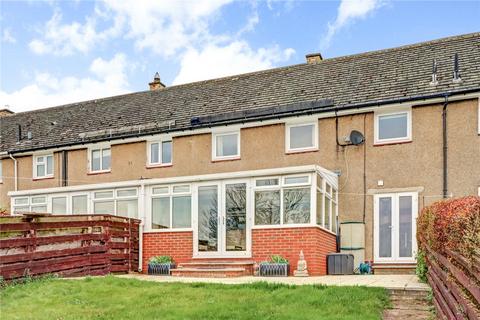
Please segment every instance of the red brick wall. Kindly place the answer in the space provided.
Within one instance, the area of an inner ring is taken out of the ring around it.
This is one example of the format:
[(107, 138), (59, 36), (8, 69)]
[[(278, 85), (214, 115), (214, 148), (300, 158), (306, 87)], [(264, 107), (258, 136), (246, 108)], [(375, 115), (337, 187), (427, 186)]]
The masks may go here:
[(336, 251), (336, 239), (334, 235), (316, 227), (309, 228), (292, 228), (258, 229), (252, 230), (252, 247), (253, 259), (258, 262), (268, 260), (272, 254), (279, 254), (288, 259), (290, 263), (290, 273), (292, 274), (296, 268), (300, 252), (300, 250), (303, 250), (308, 269), (310, 275), (325, 275), (327, 271), (326, 266), (326, 254)]
[[(334, 235), (316, 227), (301, 228), (284, 228), (256, 229), (252, 230), (252, 259), (257, 262), (268, 260), (272, 254), (279, 254), (288, 259), (290, 263), (290, 269), (291, 275), (296, 268), (300, 251), (303, 250), (308, 266), (309, 275), (326, 275), (326, 254), (336, 251), (336, 239)], [(192, 259), (193, 251), (193, 232), (162, 232), (160, 233), (144, 233), (143, 238), (143, 272), (147, 272), (147, 264), (150, 257), (158, 255), (168, 255), (172, 257), (176, 263), (188, 262)], [(237, 259), (222, 259), (225, 260), (239, 260)]]
[(143, 233), (143, 252), (142, 271), (146, 274), (148, 261), (152, 256), (163, 255), (171, 256), (176, 264), (186, 262), (191, 260), (193, 253), (193, 232), (161, 232), (157, 233)]

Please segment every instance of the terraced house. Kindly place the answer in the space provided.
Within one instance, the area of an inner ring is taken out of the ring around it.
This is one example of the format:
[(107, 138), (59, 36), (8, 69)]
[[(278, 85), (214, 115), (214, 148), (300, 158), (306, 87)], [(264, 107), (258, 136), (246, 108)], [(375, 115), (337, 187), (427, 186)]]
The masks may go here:
[(151, 255), (170, 255), (178, 263), (228, 261), (261, 262), (273, 254), (283, 254), (295, 267), (300, 251), (304, 252), (310, 275), (326, 274), (325, 254), (338, 250), (354, 253), (356, 265), (365, 260), (372, 261), (376, 273), (411, 269), (416, 261), (415, 219), (422, 207), (442, 198), (479, 194), (480, 183), (480, 32), (390, 49), (327, 59), (318, 54), (307, 55), (306, 63), (212, 80), (166, 87), (157, 75), (147, 91), (15, 114), (3, 112), (1, 116), (1, 161), (0, 206), (14, 213), (28, 211), (58, 214), (107, 213), (143, 219), (143, 270)]

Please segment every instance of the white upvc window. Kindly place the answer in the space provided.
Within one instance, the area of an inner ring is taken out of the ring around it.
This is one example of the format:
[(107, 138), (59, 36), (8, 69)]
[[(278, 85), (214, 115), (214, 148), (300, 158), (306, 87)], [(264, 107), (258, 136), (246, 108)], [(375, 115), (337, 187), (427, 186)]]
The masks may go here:
[(265, 177), (255, 179), (254, 194), (254, 221), (256, 226), (281, 225), (288, 225), (307, 224), (311, 223), (311, 216), (312, 208), (311, 203), (312, 197), (311, 174), (290, 176), (278, 177)]
[(335, 187), (319, 175), (317, 175), (316, 196), (316, 219), (317, 225), (321, 226), (326, 229), (332, 231), (333, 233), (337, 233), (338, 203), (338, 193)]
[(192, 225), (192, 202), (191, 187), (188, 183), (183, 185), (163, 186), (156, 186), (152, 187), (151, 202), (151, 230), (173, 229), (177, 230), (182, 229), (190, 229)]
[(161, 166), (165, 165), (171, 165), (172, 161), (173, 153), (172, 154), (173, 147), (172, 138), (166, 138), (156, 141), (152, 141), (147, 144), (148, 152), (148, 166), (155, 166), (157, 165)]
[(33, 178), (38, 179), (46, 178), (50, 178), (54, 176), (54, 159), (53, 154), (44, 154), (40, 155), (34, 155), (33, 160)]
[(66, 195), (56, 195), (51, 197), (51, 213), (54, 214), (59, 214), (64, 215), (68, 213), (68, 196)]
[(375, 112), (374, 121), (374, 144), (387, 144), (392, 143), (407, 142), (412, 140), (412, 112), (411, 108), (394, 111), (385, 111)]
[(100, 147), (93, 147), (89, 149), (89, 170), (91, 173), (108, 172), (111, 170), (111, 146), (102, 146)]
[(138, 217), (138, 192), (137, 188), (125, 188), (127, 189), (105, 190), (101, 190), (93, 192), (93, 212), (96, 214), (108, 214), (121, 216), (125, 217), (136, 218)]
[(12, 199), (13, 201), (12, 207), (13, 209), (13, 213), (31, 212), (40, 213), (47, 213), (47, 197), (44, 195), (36, 195), (38, 196), (22, 197), (17, 197)]
[(301, 152), (318, 150), (318, 120), (313, 122), (303, 123), (286, 123), (286, 135), (285, 139), (286, 143), (286, 153), (297, 152)]
[(212, 160), (223, 160), (236, 159), (240, 158), (240, 131), (235, 131), (212, 133)]

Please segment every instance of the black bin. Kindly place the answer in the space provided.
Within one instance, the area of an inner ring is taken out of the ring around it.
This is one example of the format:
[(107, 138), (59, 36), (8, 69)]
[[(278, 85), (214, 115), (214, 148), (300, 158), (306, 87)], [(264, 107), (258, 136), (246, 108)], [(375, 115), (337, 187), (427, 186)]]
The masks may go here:
[(327, 255), (327, 273), (330, 275), (349, 275), (354, 273), (354, 256), (351, 254), (336, 253), (332, 253)]

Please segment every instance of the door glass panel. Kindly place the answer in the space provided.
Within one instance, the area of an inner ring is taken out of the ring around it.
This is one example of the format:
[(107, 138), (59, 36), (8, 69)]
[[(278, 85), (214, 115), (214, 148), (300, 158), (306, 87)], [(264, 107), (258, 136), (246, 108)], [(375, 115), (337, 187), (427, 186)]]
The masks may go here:
[(383, 197), (379, 199), (379, 257), (392, 257), (392, 197)]
[(218, 251), (218, 190), (217, 186), (204, 186), (198, 188), (198, 250), (201, 252)]
[(412, 257), (412, 196), (400, 196), (399, 199), (399, 257)]
[(234, 184), (226, 185), (225, 190), (225, 196), (226, 234), (226, 251), (246, 251), (246, 183), (241, 183), (239, 184)]

